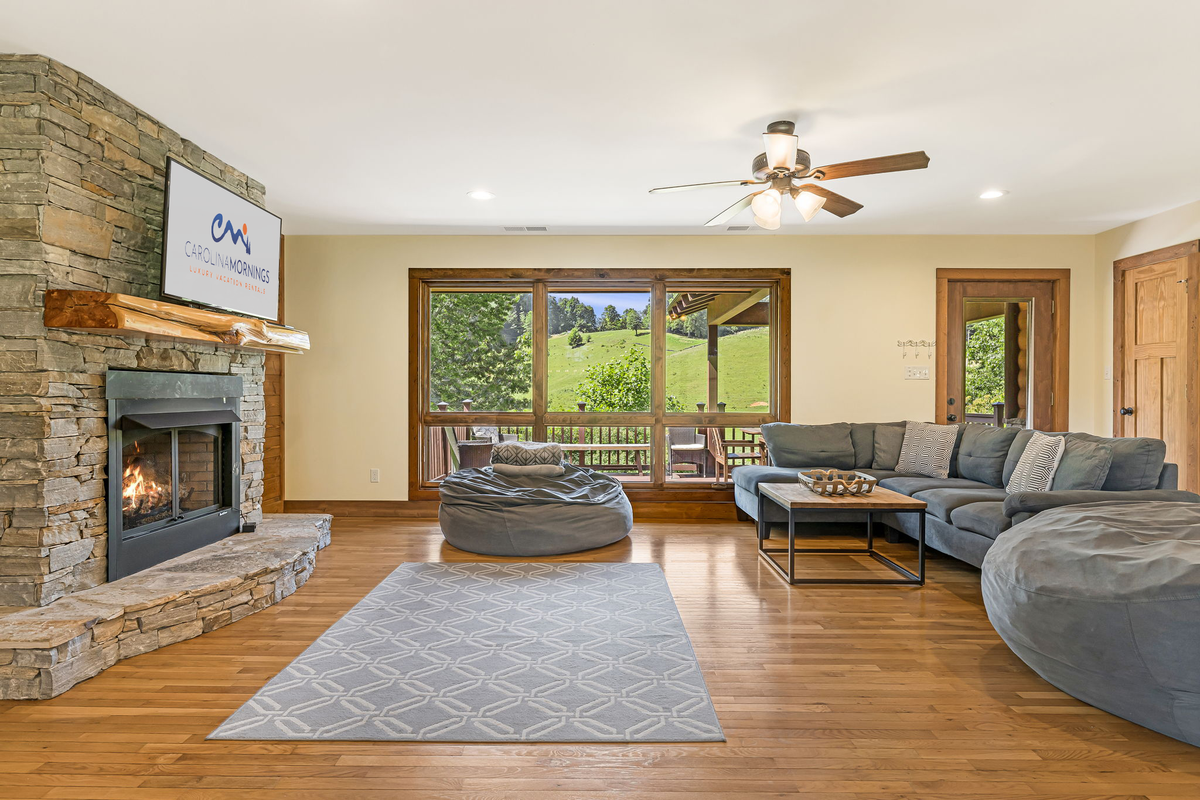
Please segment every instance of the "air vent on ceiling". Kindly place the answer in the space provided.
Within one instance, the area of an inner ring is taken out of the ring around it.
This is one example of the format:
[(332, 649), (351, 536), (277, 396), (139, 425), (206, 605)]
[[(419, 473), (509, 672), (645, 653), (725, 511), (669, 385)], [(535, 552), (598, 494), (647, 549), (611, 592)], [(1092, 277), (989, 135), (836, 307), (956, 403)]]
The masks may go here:
[(750, 226), (744, 225), (736, 225), (732, 226), (728, 226), (727, 229), (729, 231), (743, 231), (748, 230)]
[(507, 232), (547, 232), (547, 226), (505, 226), (504, 229)]

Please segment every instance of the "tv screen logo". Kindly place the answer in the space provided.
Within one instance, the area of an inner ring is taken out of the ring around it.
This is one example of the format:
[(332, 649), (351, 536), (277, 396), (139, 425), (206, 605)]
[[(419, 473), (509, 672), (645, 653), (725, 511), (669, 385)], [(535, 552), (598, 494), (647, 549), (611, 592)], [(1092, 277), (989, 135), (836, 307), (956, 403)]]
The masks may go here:
[(248, 226), (244, 223), (240, 230), (235, 228), (231, 221), (225, 221), (222, 214), (218, 212), (213, 219), (211, 229), (211, 235), (214, 242), (219, 244), (228, 234), (234, 244), (242, 243), (248, 256), (251, 252), (251, 245), (248, 236)]

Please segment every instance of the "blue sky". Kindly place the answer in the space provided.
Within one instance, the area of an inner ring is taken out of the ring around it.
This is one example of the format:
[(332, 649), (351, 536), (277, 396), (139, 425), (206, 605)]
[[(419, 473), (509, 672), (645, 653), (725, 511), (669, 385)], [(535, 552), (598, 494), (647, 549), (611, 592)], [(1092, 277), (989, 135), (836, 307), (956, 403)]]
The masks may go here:
[(598, 317), (605, 307), (610, 304), (622, 312), (630, 308), (635, 308), (640, 312), (645, 309), (650, 300), (650, 292), (622, 292), (618, 293), (598, 292), (566, 292), (564, 293), (550, 293), (554, 297), (560, 299), (568, 297), (577, 297), (580, 301), (592, 305)]

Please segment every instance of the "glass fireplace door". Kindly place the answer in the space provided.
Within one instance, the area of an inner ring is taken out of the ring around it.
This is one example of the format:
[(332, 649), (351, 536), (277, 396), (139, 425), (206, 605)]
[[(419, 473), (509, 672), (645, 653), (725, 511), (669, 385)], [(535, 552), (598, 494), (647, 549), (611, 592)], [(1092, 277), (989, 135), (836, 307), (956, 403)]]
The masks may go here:
[(123, 530), (128, 531), (172, 519), (175, 515), (174, 501), (173, 430), (161, 431), (148, 431), (126, 437), (123, 449), (122, 473), (123, 477), (122, 502)]
[(221, 506), (223, 499), (221, 472), (223, 435), (219, 425), (160, 430), (148, 430), (125, 434), (122, 451), (122, 520), (124, 532), (148, 532), (170, 522), (206, 513)]

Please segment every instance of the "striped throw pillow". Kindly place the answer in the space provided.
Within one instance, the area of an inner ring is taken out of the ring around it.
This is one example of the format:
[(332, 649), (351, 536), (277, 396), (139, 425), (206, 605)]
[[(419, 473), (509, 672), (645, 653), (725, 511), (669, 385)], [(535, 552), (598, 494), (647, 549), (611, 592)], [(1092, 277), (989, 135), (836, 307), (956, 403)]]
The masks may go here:
[(950, 464), (959, 430), (957, 425), (939, 425), (930, 423), (907, 421), (898, 461), (895, 468), (897, 472), (918, 474), (944, 479), (949, 477)]
[(1066, 447), (1066, 438), (1061, 436), (1051, 436), (1035, 431), (1031, 436), (1005, 488), (1009, 494), (1028, 491), (1041, 492), (1050, 491), (1055, 474)]

